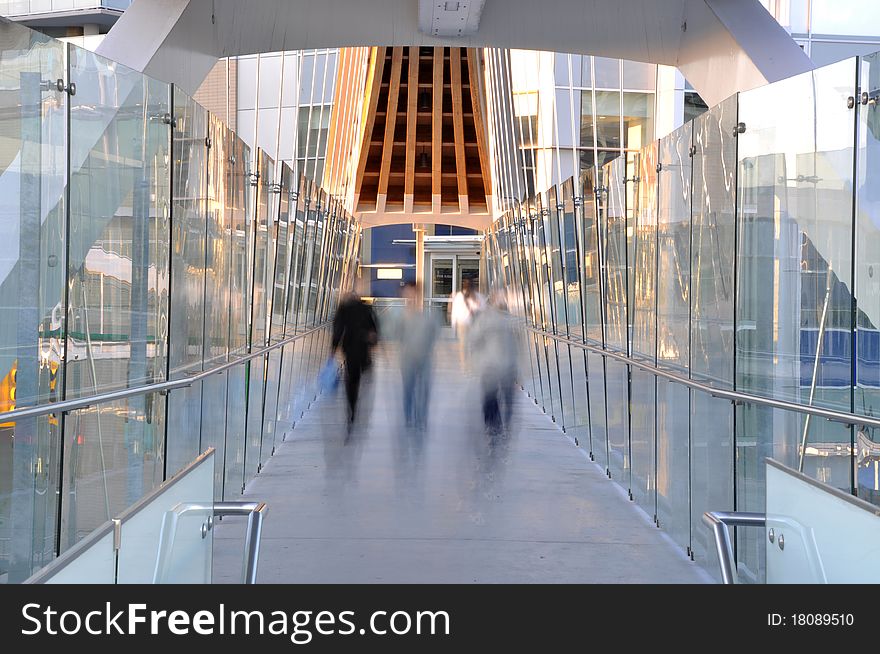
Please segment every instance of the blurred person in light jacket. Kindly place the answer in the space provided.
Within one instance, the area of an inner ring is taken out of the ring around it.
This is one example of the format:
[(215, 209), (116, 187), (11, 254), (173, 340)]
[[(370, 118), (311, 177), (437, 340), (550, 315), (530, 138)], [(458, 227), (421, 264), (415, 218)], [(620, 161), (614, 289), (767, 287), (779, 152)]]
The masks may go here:
[(483, 418), (487, 430), (493, 433), (497, 433), (510, 426), (513, 412), (514, 389), (518, 371), (517, 366), (519, 347), (519, 337), (513, 320), (506, 310), (506, 302), (503, 294), (497, 293), (492, 296), (489, 305), (475, 317), (468, 331), (468, 350), (471, 356), (471, 362), (479, 378), (481, 393)]
[(399, 357), (403, 388), (403, 404), (406, 426), (424, 429), (427, 424), (427, 413), (432, 380), (434, 347), (440, 330), (440, 321), (436, 314), (424, 309), (418, 286), (410, 281), (404, 288), (403, 294), (407, 302), (405, 309), (398, 322), (397, 333), (399, 344)]

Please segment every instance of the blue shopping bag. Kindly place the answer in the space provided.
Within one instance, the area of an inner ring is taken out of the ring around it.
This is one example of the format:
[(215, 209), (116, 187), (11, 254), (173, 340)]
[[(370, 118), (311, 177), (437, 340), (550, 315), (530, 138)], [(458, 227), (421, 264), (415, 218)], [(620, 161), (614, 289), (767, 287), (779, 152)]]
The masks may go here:
[(335, 358), (331, 357), (325, 363), (319, 372), (318, 379), (318, 383), (321, 391), (328, 393), (335, 391), (339, 383), (339, 366)]

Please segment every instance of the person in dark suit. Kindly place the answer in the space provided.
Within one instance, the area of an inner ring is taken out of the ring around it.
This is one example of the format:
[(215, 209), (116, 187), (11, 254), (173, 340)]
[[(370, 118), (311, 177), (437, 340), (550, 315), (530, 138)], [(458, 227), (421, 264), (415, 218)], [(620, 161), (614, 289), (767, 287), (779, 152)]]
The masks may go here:
[(337, 309), (333, 324), (332, 350), (334, 353), (341, 347), (345, 362), (346, 375), (345, 386), (348, 405), (348, 416), (349, 428), (354, 424), (362, 374), (371, 367), (371, 351), (378, 341), (378, 331), (376, 319), (372, 308), (353, 293), (349, 292), (345, 295)]

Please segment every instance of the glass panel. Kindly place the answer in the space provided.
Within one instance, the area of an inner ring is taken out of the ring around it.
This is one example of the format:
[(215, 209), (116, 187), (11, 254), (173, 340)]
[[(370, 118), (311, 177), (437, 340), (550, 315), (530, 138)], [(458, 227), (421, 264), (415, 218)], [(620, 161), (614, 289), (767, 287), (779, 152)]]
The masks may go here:
[[(765, 460), (769, 457), (785, 464), (797, 466), (798, 460), (797, 452), (804, 418), (799, 414), (772, 408), (747, 404), (736, 408), (736, 457), (735, 470), (736, 506), (738, 511), (764, 511), (765, 495)], [(740, 577), (747, 581), (763, 582), (766, 537), (761, 530), (739, 529), (737, 533), (737, 544), (736, 553)], [(834, 469), (849, 472), (849, 459), (841, 456), (822, 457), (827, 461), (825, 478), (821, 478), (822, 469), (813, 469), (810, 476), (815, 476), (826, 483), (831, 480)]]
[[(856, 351), (855, 372), (856, 387), (854, 399), (855, 412), (864, 415), (880, 416), (880, 249), (880, 197), (878, 181), (880, 177), (880, 111), (876, 102), (861, 106), (859, 110), (856, 199), (857, 203), (855, 245), (856, 263), (855, 278), (858, 307), (856, 314)], [(880, 435), (874, 427), (857, 431), (855, 487), (859, 497), (880, 505), (880, 449), (877, 445)], [(875, 96), (880, 90), (880, 52), (863, 58), (860, 63), (861, 90)]]
[[(232, 210), (227, 195), (235, 192), (227, 185), (231, 181), (226, 168), (233, 153), (233, 143), (227, 140), (227, 128), (217, 117), (209, 116), (209, 127), (211, 145), (208, 151), (208, 164), (206, 207), (207, 223), (204, 356), (206, 368), (222, 365), (228, 360), (230, 333), (232, 257)], [(226, 437), (227, 373), (204, 380), (200, 450), (204, 451), (209, 447), (215, 447), (215, 498), (223, 497), (225, 447)]]
[[(207, 151), (205, 138), (208, 134), (207, 112), (175, 87), (173, 91), (175, 126), (172, 147), (176, 166), (173, 172), (172, 195), (172, 242), (171, 271), (172, 277), (169, 346), (169, 369), (172, 380), (202, 371), (203, 356), (206, 231), (205, 196), (207, 189)], [(169, 476), (194, 459), (200, 451), (200, 383), (188, 388), (172, 391), (169, 396), (168, 431), (176, 437), (168, 439), (167, 472)]]
[(659, 524), (683, 548), (690, 548), (689, 461), (689, 398), (690, 392), (688, 388), (662, 378), (657, 378), (657, 438), (656, 442), (657, 494), (657, 516)]
[[(764, 87), (740, 94), (739, 119), (746, 131), (738, 137), (738, 228), (736, 370), (738, 390), (849, 411), (852, 405), (851, 331), (853, 319), (852, 278), (853, 140), (855, 112), (847, 109), (847, 97), (855, 95), (855, 59), (851, 59)], [(787, 457), (779, 461), (848, 492), (852, 489), (851, 432), (846, 426), (803, 417), (800, 425), (785, 431), (764, 429), (770, 425), (757, 409), (736, 429), (746, 439), (772, 439), (774, 448), (783, 448)], [(783, 100), (805, 108), (795, 114), (767, 111)], [(756, 468), (749, 469), (762, 488), (764, 473), (759, 455)], [(738, 510), (761, 510), (765, 502), (762, 496), (747, 506), (738, 504)], [(862, 304), (863, 315), (871, 315), (871, 301)], [(798, 449), (802, 441), (807, 447), (800, 462)]]
[(535, 333), (535, 351), (538, 374), (538, 382), (540, 385), (540, 393), (535, 396), (539, 404), (544, 412), (552, 414), (552, 402), (550, 394), (548, 364), (547, 351), (544, 337)]
[(583, 258), (580, 271), (584, 320), (586, 331), (586, 340), (598, 345), (603, 343), (602, 279), (599, 251), (600, 235), (597, 217), (597, 193), (593, 182), (595, 170), (591, 169), (582, 175), (581, 184), (583, 201), (582, 214), (578, 223), (581, 227), (580, 238)]
[(625, 488), (629, 489), (630, 481), (629, 410), (628, 365), (615, 360), (607, 360), (606, 365), (606, 384), (608, 452), (609, 460), (608, 466), (612, 477)]
[[(158, 582), (173, 580), (180, 583), (209, 583), (211, 578), (213, 533), (210, 529), (202, 537), (202, 526), (213, 511), (212, 502), (214, 460), (212, 454), (200, 462), (146, 505), (122, 522), (120, 546), (117, 564), (117, 584), (154, 583), (154, 574), (158, 572)], [(188, 503), (209, 507), (207, 511), (192, 511), (180, 514), (174, 530), (168, 516), (171, 511), (183, 509)], [(163, 555), (158, 570), (155, 564), (159, 552)]]
[(594, 461), (604, 469), (608, 470), (608, 462), (606, 398), (605, 377), (605, 360), (600, 354), (588, 353), (589, 389), (589, 394), (591, 437), (590, 451)]
[(633, 367), (631, 387), (632, 402), (631, 407), (631, 447), (632, 455), (631, 478), (631, 491), (633, 499), (651, 516), (656, 517), (655, 448), (655, 404), (656, 400), (655, 375)]
[[(274, 269), (274, 243), (276, 223), (271, 216), (271, 185), (273, 181), (274, 166), (266, 153), (258, 149), (257, 154), (258, 183), (255, 198), (255, 225), (254, 272), (251, 335), (251, 347), (253, 351), (266, 347), (268, 338), (269, 304), (268, 290), (272, 288)], [(266, 356), (251, 359), (249, 367), (247, 426), (247, 443), (245, 479), (250, 479), (256, 474), (263, 459), (261, 451), (263, 437), (265, 396)]]
[(602, 250), (604, 255), (605, 273), (604, 285), (605, 343), (607, 348), (627, 352), (627, 309), (626, 305), (627, 283), (627, 239), (624, 195), (625, 159), (619, 158), (605, 166), (606, 190), (600, 206), (602, 229)]
[[(253, 238), (249, 205), (250, 181), (248, 177), (249, 148), (239, 139), (232, 138), (232, 160), (227, 169), (227, 189), (228, 219), (232, 230), (231, 255), (229, 341), (230, 359), (237, 359), (247, 353), (248, 345), (251, 287), (253, 282), (252, 269), (249, 265), (249, 254)], [(227, 379), (225, 465), (225, 477), (223, 489), (223, 499), (236, 499), (241, 493), (244, 482), (246, 416), (247, 412), (247, 364), (229, 368)]]
[(170, 476), (197, 457), (200, 453), (200, 437), (202, 394), (202, 382), (197, 382), (191, 386), (173, 390), (168, 393), (167, 405), (168, 419), (166, 450), (166, 475)]
[(580, 137), (579, 145), (584, 148), (588, 148), (592, 149), (595, 145), (594, 138), (594, 131), (595, 123), (593, 109), (593, 99), (591, 90), (587, 90), (580, 93), (581, 98), (580, 109)]
[(708, 511), (730, 511), (734, 510), (733, 483), (733, 405), (729, 400), (712, 397), (698, 391), (691, 391), (691, 522), (693, 531), (691, 545), (695, 560), (720, 580), (720, 575), (712, 531), (702, 524), (702, 515)]
[(632, 264), (633, 290), (632, 321), (633, 325), (632, 348), (633, 356), (654, 361), (656, 350), (656, 310), (657, 294), (656, 290), (657, 240), (657, 197), (656, 144), (652, 144), (641, 151), (639, 161), (636, 207), (632, 214), (635, 224), (633, 228), (633, 253)]
[(304, 267), (309, 244), (307, 240), (307, 223), (305, 210), (308, 193), (307, 180), (300, 178), (295, 214), (294, 239), (294, 253), (291, 264), (290, 283), (291, 289), (288, 296), (288, 312), (287, 321), (288, 333), (296, 333), (302, 325), (299, 311), (302, 303)]
[(588, 451), (590, 446), (589, 433), (590, 426), (586, 358), (586, 353), (583, 349), (571, 346), (570, 350), (574, 411), (574, 419), (572, 427), (568, 430), (570, 435), (574, 438), (577, 444)]
[(657, 67), (655, 64), (643, 63), (623, 60), (623, 88), (637, 90), (654, 90), (656, 83), (656, 75)]
[(653, 117), (654, 111), (654, 94), (644, 93), (631, 93), (623, 92), (622, 97), (623, 147), (631, 150), (635, 150), (648, 146), (652, 142), (654, 135)]
[(617, 91), (595, 91), (596, 113), (596, 135), (598, 148), (621, 149), (621, 139), (620, 135), (621, 125), (621, 93)]
[(583, 322), (581, 312), (581, 293), (579, 263), (580, 264), (577, 217), (575, 212), (574, 189), (574, 182), (570, 179), (563, 185), (561, 222), (564, 257), (563, 263), (564, 279), (564, 288), (568, 329), (569, 336), (579, 340), (583, 337)]
[(595, 74), (595, 86), (598, 88), (620, 88), (620, 60), (600, 57), (593, 57)]
[[(65, 79), (65, 45), (18, 25), (4, 22), (0, 26), (0, 140), (3, 146), (0, 158), (0, 223), (4, 237), (0, 252), (0, 409), (5, 411), (61, 400), (65, 304), (65, 196), (67, 168), (67, 94), (41, 89), (41, 80)], [(22, 581), (54, 557), (61, 440), (58, 415), (0, 424), (0, 583)]]
[(459, 290), (462, 286), (463, 279), (469, 279), (473, 288), (480, 289), (479, 266), (479, 260), (473, 259), (463, 259), (459, 258), (457, 262), (457, 281)]
[(546, 194), (547, 206), (543, 216), (544, 234), (548, 263), (547, 269), (549, 289), (548, 305), (550, 309), (551, 324), (549, 328), (553, 333), (567, 334), (567, 303), (562, 266), (562, 255), (560, 241), (560, 224), (559, 215), (561, 208), (561, 198), (557, 201), (557, 187), (552, 187)]
[[(544, 341), (547, 356), (548, 374), (548, 391), (549, 397), (545, 398), (545, 407), (550, 414), (553, 421), (559, 423), (562, 427), (562, 414), (559, 371), (558, 368), (558, 363), (557, 342), (545, 336)], [(546, 404), (549, 398), (549, 405)]]
[(62, 567), (40, 582), (48, 584), (114, 584), (116, 580), (117, 554), (114, 544), (114, 534), (112, 528), (106, 530), (104, 535), (92, 543), (76, 557), (75, 561)]
[(691, 332), (691, 375), (728, 388), (733, 384), (733, 275), (734, 269), (736, 144), (733, 133), (737, 120), (737, 98), (733, 96), (698, 118), (693, 124), (695, 153), (693, 161), (691, 300), (692, 323)]
[(242, 493), (244, 481), (245, 451), (245, 438), (247, 403), (247, 365), (240, 365), (232, 368), (228, 371), (226, 409), (226, 447), (225, 476), (223, 490), (223, 500), (235, 500)]
[[(162, 452), (165, 429), (165, 400), (159, 393), (153, 393), (72, 411), (65, 418), (64, 461), (64, 481), (62, 491), (60, 535), (61, 552), (66, 550), (102, 524), (116, 516), (162, 482), (164, 474)], [(181, 436), (173, 433), (171, 439)]]
[[(272, 283), (270, 343), (280, 341), (284, 332), (288, 270), (291, 242), (289, 235), (289, 202), (290, 172), (286, 166), (281, 167), (282, 182), (279, 193), (273, 193), (270, 209), (270, 217), (277, 225), (277, 237), (275, 250), (274, 275)], [(261, 459), (264, 463), (275, 450), (276, 438), (275, 433), (279, 392), (282, 353), (282, 349), (276, 349), (269, 353), (263, 431), (263, 442)]]
[(294, 356), (295, 342), (283, 347), (280, 382), (276, 415), (277, 426), (275, 443), (282, 442), (290, 431), (292, 427), (293, 418), (291, 397), (295, 381), (293, 377), (295, 360)]
[(660, 367), (674, 368), (686, 375), (689, 361), (689, 319), (691, 187), (691, 162), (690, 153), (692, 133), (692, 122), (687, 124), (660, 140), (658, 156), (660, 166), (658, 195), (657, 274), (657, 360)]
[(576, 422), (574, 411), (574, 399), (572, 383), (572, 364), (570, 350), (569, 346), (564, 343), (557, 343), (557, 348), (558, 356), (561, 393), (562, 427), (567, 434)]
[(200, 449), (204, 451), (210, 447), (214, 447), (216, 452), (215, 489), (214, 497), (218, 499), (223, 498), (224, 470), (224, 462), (226, 442), (226, 429), (228, 400), (227, 391), (228, 371), (224, 371), (219, 374), (212, 375), (203, 381), (203, 388), (201, 408), (202, 416)]
[(87, 51), (70, 46), (71, 81), (77, 85), (77, 94), (71, 98), (71, 139), (70, 271), (67, 397), (72, 398), (164, 380), (166, 371), (164, 332), (167, 322), (169, 251), (169, 127), (153, 117), (169, 112), (169, 87)]

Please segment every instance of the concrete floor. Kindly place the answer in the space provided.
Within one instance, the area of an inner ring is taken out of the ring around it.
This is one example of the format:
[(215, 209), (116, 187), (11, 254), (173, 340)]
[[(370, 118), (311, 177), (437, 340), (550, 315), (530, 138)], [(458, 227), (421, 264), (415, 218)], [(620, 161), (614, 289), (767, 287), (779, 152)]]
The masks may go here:
[[(490, 438), (483, 429), (474, 379), (462, 371), (456, 344), (446, 339), (438, 345), (428, 429), (421, 435), (403, 427), (399, 376), (392, 347), (379, 352), (359, 425), (346, 443), (342, 390), (315, 403), (259, 475), (247, 486), (245, 498), (269, 502), (259, 558), (258, 581), (264, 583), (705, 583), (713, 581), (658, 529), (588, 457), (522, 392), (518, 391), (513, 433), (505, 438)], [(240, 579), (243, 533), (242, 521), (229, 521), (214, 528), (214, 581), (235, 583)]]

